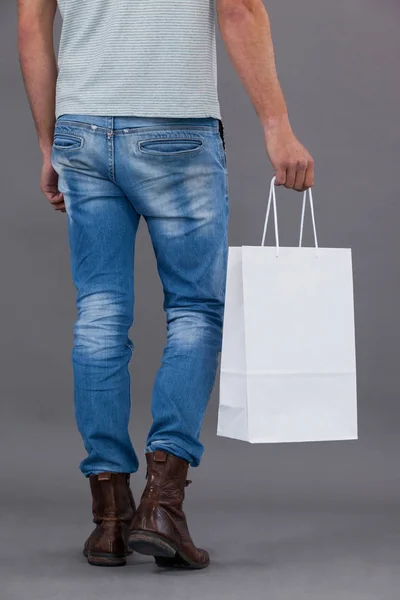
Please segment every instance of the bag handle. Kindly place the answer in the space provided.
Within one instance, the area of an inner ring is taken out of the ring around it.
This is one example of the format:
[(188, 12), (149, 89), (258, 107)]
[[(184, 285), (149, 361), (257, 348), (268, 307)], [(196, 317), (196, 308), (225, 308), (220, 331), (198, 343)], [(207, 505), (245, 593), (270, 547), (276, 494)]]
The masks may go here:
[[(276, 200), (275, 183), (276, 177), (274, 176), (271, 181), (269, 197), (261, 245), (264, 246), (269, 218), (272, 203), (274, 218), (274, 222), (276, 246), (276, 257), (279, 258), (279, 235), (277, 211)], [(314, 237), (316, 251), (316, 255), (318, 258), (318, 240), (317, 235), (313, 199), (311, 187), (304, 192), (303, 197), (299, 243), (299, 247), (302, 247), (305, 211), (307, 199), (307, 191), (309, 197)]]

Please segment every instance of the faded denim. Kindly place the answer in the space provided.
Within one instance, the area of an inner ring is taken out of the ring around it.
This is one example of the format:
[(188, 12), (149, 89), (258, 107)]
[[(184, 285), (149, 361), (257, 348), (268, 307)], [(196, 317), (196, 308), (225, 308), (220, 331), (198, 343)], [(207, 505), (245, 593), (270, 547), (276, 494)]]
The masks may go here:
[(199, 438), (204, 414), (214, 384), (221, 346), (228, 246), (227, 231), (229, 214), (226, 158), (218, 118), (117, 117), (63, 114), (56, 120), (51, 162), (59, 177), (59, 189), (63, 193), (67, 213), (72, 275), (77, 291), (77, 319), (74, 326), (73, 363), (75, 416), (87, 453), (79, 467), (85, 476), (105, 471), (134, 472), (138, 469), (138, 459), (128, 432), (131, 405), (129, 363), (134, 347), (129, 335), (134, 309), (134, 262), (135, 238), (140, 218), (146, 219), (164, 292), (164, 309), (166, 314), (167, 342), (153, 388), (152, 407), (153, 423), (149, 432), (145, 450), (163, 449), (189, 461), (192, 466), (199, 465), (204, 448)]

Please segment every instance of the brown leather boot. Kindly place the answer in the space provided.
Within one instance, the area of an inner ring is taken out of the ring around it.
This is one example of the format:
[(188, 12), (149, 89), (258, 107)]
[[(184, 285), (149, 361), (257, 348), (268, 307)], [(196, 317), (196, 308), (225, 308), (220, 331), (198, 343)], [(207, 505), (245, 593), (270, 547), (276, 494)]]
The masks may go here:
[(147, 484), (142, 496), (141, 501), (132, 524), (132, 530), (129, 540), (129, 547), (138, 553), (154, 556), (158, 566), (164, 567), (168, 566), (197, 569), (207, 567), (210, 561), (208, 553), (204, 550), (196, 548), (191, 538), (182, 505), (185, 496), (184, 489), (191, 482), (186, 479), (189, 463), (185, 460), (160, 450), (146, 454), (147, 464)]
[(83, 554), (87, 557), (90, 564), (98, 566), (121, 566), (126, 564), (126, 555), (131, 552), (128, 547), (128, 540), (132, 522), (136, 509), (132, 493), (129, 484), (131, 474), (106, 472), (95, 475), (90, 475), (89, 478), (93, 501), (92, 505), (93, 521), (96, 527), (84, 544)]

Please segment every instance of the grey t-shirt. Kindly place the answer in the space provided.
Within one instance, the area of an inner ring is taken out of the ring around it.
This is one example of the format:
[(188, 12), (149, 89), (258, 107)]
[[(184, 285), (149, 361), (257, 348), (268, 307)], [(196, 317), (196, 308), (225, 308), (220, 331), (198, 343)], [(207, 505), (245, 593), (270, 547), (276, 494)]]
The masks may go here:
[(57, 0), (63, 22), (58, 59), (58, 74), (56, 96), (56, 117), (64, 113), (124, 116), (207, 117), (221, 118), (217, 89), (217, 70), (215, 32), (215, 0)]

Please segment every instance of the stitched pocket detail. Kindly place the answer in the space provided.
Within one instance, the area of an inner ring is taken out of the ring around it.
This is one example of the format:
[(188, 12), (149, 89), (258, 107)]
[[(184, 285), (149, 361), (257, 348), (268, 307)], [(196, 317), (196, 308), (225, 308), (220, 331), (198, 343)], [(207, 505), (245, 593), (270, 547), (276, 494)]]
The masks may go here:
[(203, 149), (204, 145), (202, 140), (198, 138), (159, 138), (155, 139), (142, 140), (138, 142), (138, 147), (140, 152), (146, 154), (163, 157), (172, 157), (192, 154), (196, 154)]
[(65, 151), (68, 150), (76, 150), (82, 148), (84, 141), (82, 137), (73, 134), (62, 132), (55, 132), (53, 142), (53, 147), (57, 149)]

